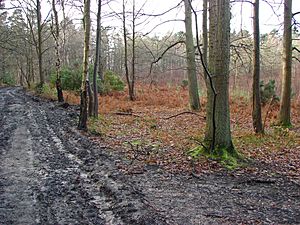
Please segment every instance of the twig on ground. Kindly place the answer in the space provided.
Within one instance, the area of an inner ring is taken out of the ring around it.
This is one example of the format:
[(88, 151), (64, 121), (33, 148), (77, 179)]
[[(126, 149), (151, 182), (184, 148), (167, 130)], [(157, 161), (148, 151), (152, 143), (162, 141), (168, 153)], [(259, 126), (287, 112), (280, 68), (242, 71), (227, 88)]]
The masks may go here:
[(138, 117), (142, 117), (136, 114), (131, 113), (133, 112), (115, 112), (113, 113), (112, 114), (124, 116), (129, 116)]
[[(186, 114), (191, 114), (196, 115), (200, 117), (201, 117), (201, 115), (197, 113), (189, 111), (184, 111), (186, 112), (182, 112), (168, 117), (164, 118), (161, 119), (167, 120), (181, 115)], [(202, 118), (205, 119), (205, 117)]]

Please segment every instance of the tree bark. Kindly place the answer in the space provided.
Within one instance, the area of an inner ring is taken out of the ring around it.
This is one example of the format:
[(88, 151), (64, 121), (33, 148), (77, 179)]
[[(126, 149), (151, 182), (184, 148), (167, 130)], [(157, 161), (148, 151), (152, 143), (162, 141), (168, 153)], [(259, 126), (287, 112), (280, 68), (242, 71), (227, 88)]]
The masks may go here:
[(134, 91), (135, 83), (135, 56), (136, 58), (135, 51), (135, 40), (136, 36), (135, 29), (135, 15), (135, 0), (133, 0), (133, 4), (132, 19), (132, 62), (131, 82), (131, 86), (130, 99), (131, 101), (135, 100), (135, 95)]
[(94, 98), (93, 93), (90, 82), (88, 81), (90, 80), (87, 80), (87, 84), (88, 96), (88, 116), (91, 117), (94, 115)]
[(284, 23), (283, 46), (283, 61), (282, 76), (281, 97), (280, 104), (279, 119), (279, 123), (284, 126), (291, 126), (291, 94), (292, 64), (292, 24), (291, 26), (292, 20), (292, 0), (284, 0)]
[(55, 0), (52, 0), (52, 8), (54, 16), (54, 26), (52, 30), (52, 33), (55, 41), (55, 45), (56, 63), (56, 86), (58, 102), (64, 102), (63, 93), (61, 83), (61, 74), (60, 76), (61, 68), (61, 63), (59, 49), (60, 48), (59, 41), (59, 27), (58, 14), (56, 9)]
[[(207, 13), (208, 5), (208, 0), (203, 0), (203, 7), (202, 24), (202, 28), (203, 48), (203, 60), (205, 65), (207, 66), (208, 48), (208, 32), (207, 23), (208, 17)], [(207, 75), (205, 69), (203, 69), (203, 72), (206, 83), (207, 85)], [(207, 87), (209, 86), (208, 84)]]
[(93, 76), (93, 85), (94, 101), (93, 116), (96, 118), (98, 118), (98, 105), (99, 107), (98, 99), (98, 95), (97, 76), (98, 68), (101, 55), (100, 53), (101, 49), (101, 7), (102, 1), (100, 0), (98, 0), (98, 4), (97, 21), (96, 41), (96, 51), (94, 67)]
[(190, 0), (186, 0), (184, 1), (185, 7), (185, 25), (186, 33), (185, 31), (186, 41), (185, 40), (186, 48), (187, 70), (188, 74), (189, 92), (189, 94), (190, 106), (192, 110), (200, 110), (200, 105), (198, 88), (198, 84), (196, 72), (195, 54), (195, 50), (193, 37), (192, 24), (192, 18), (191, 5)]
[(252, 104), (252, 114), (253, 126), (255, 133), (263, 133), (263, 129), (261, 111), (261, 106), (260, 85), (260, 38), (259, 17), (259, 0), (255, 0), (254, 4), (253, 2), (254, 12), (253, 25), (254, 33), (253, 40), (254, 44), (253, 53), (253, 76), (252, 95), (253, 93), (252, 99), (253, 103)]
[(69, 65), (68, 64), (67, 56), (66, 45), (66, 32), (67, 26), (66, 22), (65, 5), (65, 0), (61, 0), (60, 2), (61, 4), (63, 19), (62, 24), (63, 22), (62, 27), (62, 59), (63, 63), (62, 61), (63, 66)]
[(125, 0), (123, 0), (123, 10), (122, 14), (123, 18), (121, 19), (123, 19), (122, 24), (123, 22), (123, 30), (124, 48), (124, 58), (125, 74), (128, 87), (129, 97), (132, 102), (134, 99), (134, 95), (132, 95), (133, 91), (133, 89), (131, 85), (131, 81), (129, 73), (128, 62), (128, 45), (127, 38), (126, 21), (126, 11), (125, 5), (126, 7)]
[(90, 0), (85, 0), (84, 3), (84, 31), (85, 29), (84, 36), (84, 46), (83, 67), (83, 71), (81, 89), (81, 96), (80, 113), (78, 127), (78, 129), (83, 130), (87, 130), (87, 119), (88, 115), (87, 110), (88, 105), (87, 92), (87, 83), (89, 55), (89, 51), (90, 33)]
[(211, 88), (208, 89), (208, 98), (206, 124), (206, 142), (211, 143), (213, 139), (213, 110), (215, 105), (215, 121), (216, 125), (215, 132), (215, 153), (221, 154), (224, 149), (228, 151), (231, 154), (237, 154), (232, 143), (230, 124), (229, 97), (229, 72), (230, 50), (230, 0), (210, 0), (209, 9), (210, 14), (209, 39), (209, 70), (213, 76), (213, 80), (217, 93), (216, 102), (214, 105), (214, 95)]
[(39, 69), (40, 85), (41, 91), (43, 87), (45, 81), (43, 71), (43, 67), (42, 50), (42, 34), (41, 9), (40, 0), (36, 0), (37, 19), (38, 37), (38, 61)]

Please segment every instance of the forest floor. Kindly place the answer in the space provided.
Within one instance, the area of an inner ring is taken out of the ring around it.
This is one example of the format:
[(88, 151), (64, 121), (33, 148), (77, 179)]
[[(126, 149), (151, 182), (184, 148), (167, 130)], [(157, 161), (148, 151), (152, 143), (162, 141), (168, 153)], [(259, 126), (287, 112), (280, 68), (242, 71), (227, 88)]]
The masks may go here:
[[(98, 120), (90, 121), (90, 135), (84, 134), (76, 130), (78, 107), (72, 106), (65, 109), (58, 103), (36, 97), (26, 93), (21, 88), (0, 88), (0, 223), (2, 224), (152, 224), (299, 224), (300, 218), (299, 114), (293, 109), (294, 127), (290, 129), (282, 129), (271, 125), (275, 118), (277, 105), (267, 107), (268, 115), (266, 121), (266, 136), (254, 136), (251, 131), (251, 120), (249, 104), (245, 99), (232, 100), (232, 127), (235, 146), (250, 162), (233, 170), (226, 169), (219, 163), (201, 157), (192, 165), (188, 151), (197, 145), (196, 140), (201, 140), (204, 127), (204, 110), (195, 114), (189, 113), (186, 103), (187, 93), (180, 90), (177, 95), (167, 90), (152, 91), (153, 95), (140, 93), (140, 97), (133, 104), (127, 100), (124, 93), (117, 94), (100, 98), (102, 117)], [(65, 97), (70, 104), (78, 101), (78, 97), (69, 93)], [(195, 170), (198, 175), (193, 177), (190, 171)], [(295, 103), (293, 107), (300, 107)]]
[[(124, 168), (125, 172), (132, 173), (142, 172), (144, 165), (157, 165), (172, 173), (190, 173), (194, 171), (201, 173), (224, 170), (223, 166), (219, 163), (209, 160), (205, 157), (200, 157), (192, 160), (189, 153), (193, 148), (197, 147), (204, 137), (205, 127), (205, 98), (201, 98), (202, 108), (200, 112), (190, 112), (188, 104), (188, 91), (179, 87), (157, 87), (151, 88), (138, 86), (136, 101), (132, 102), (128, 100), (128, 96), (126, 92), (113, 93), (111, 96), (99, 96), (100, 111), (100, 118), (89, 122), (90, 133), (94, 135), (94, 140), (131, 161), (131, 166)], [(234, 169), (235, 174), (244, 172), (256, 174), (282, 174), (300, 183), (300, 99), (294, 99), (292, 106), (292, 117), (293, 127), (285, 129), (275, 125), (279, 107), (279, 102), (268, 102), (263, 108), (263, 122), (265, 126), (265, 135), (257, 135), (253, 134), (251, 100), (244, 95), (240, 96), (236, 93), (230, 100), (231, 114), (231, 124), (233, 140), (236, 149), (246, 158), (254, 162), (245, 166), (241, 165)], [(70, 104), (79, 104), (79, 97), (67, 91), (66, 98)]]

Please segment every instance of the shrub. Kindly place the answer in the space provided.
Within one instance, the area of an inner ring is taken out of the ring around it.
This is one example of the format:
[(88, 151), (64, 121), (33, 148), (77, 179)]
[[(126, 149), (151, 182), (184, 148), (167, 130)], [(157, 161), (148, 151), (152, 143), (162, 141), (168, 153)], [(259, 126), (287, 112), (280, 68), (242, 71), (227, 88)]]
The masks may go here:
[(277, 102), (279, 99), (279, 98), (276, 94), (276, 89), (275, 80), (269, 80), (267, 84), (264, 84), (264, 81), (261, 81), (260, 83), (260, 87), (261, 101), (263, 105), (264, 105), (272, 99), (276, 100)]
[(104, 81), (98, 81), (99, 86), (98, 84), (99, 93), (102, 94), (108, 94), (113, 91), (123, 91), (125, 87), (125, 85), (121, 78), (116, 74), (112, 71), (109, 70), (105, 72), (104, 77)]
[[(109, 70), (105, 72), (104, 77), (104, 81), (102, 81), (98, 78), (97, 77), (98, 92), (101, 94), (107, 94), (113, 91), (123, 91), (125, 87), (125, 85), (121, 78), (116, 74), (113, 72)], [(65, 67), (67, 68), (62, 68), (61, 73), (62, 90), (79, 90), (81, 86), (82, 68), (75, 69), (75, 70)], [(56, 74), (54, 71), (51, 75), (50, 80), (51, 84), (55, 86), (56, 78)], [(89, 79), (92, 86), (93, 75), (93, 71), (92, 64), (89, 69)]]
[(184, 90), (185, 89), (187, 88), (189, 83), (188, 84), (188, 80), (184, 79), (183, 81), (182, 79), (181, 86)]
[(0, 83), (7, 84), (5, 85), (9, 85), (11, 86), (16, 84), (16, 81), (14, 77), (9, 73), (5, 73), (1, 78), (0, 76)]
[[(80, 69), (73, 70), (69, 68), (65, 67), (64, 69), (63, 67), (60, 73), (61, 77), (62, 89), (65, 90), (79, 90), (81, 86), (81, 75), (82, 73)], [(50, 81), (52, 85), (55, 85), (56, 79), (56, 74), (55, 72), (51, 74), (51, 76)]]

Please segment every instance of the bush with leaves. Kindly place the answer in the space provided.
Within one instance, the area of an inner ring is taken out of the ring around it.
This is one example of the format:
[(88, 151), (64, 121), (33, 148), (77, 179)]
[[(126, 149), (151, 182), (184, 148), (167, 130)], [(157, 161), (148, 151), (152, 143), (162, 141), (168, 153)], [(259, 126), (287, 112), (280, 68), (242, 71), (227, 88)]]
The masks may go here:
[[(76, 70), (67, 67), (63, 67), (65, 68), (62, 68), (60, 73), (61, 77), (61, 82), (63, 91), (64, 90), (79, 90), (81, 86), (81, 77), (82, 73), (80, 69), (74, 69)], [(56, 79), (56, 74), (55, 72), (51, 75), (50, 80), (51, 84), (54, 85), (55, 85)]]
[(269, 80), (268, 83), (264, 84), (264, 81), (262, 81), (261, 80), (260, 85), (261, 103), (264, 105), (266, 104), (273, 99), (273, 101), (278, 101), (279, 99), (279, 98), (276, 94), (276, 89), (275, 80)]
[(15, 78), (9, 73), (3, 73), (5, 74), (1, 77), (0, 78), (0, 83), (7, 85), (12, 86), (16, 84)]
[[(98, 78), (97, 77), (98, 92), (103, 95), (108, 94), (113, 91), (123, 91), (125, 87), (125, 85), (121, 78), (116, 74), (109, 70), (105, 72), (104, 77), (104, 81), (102, 81)], [(62, 89), (65, 90), (75, 90), (75, 91), (80, 89), (81, 85), (82, 68), (73, 69), (65, 67), (64, 69), (63, 67), (60, 73), (61, 77)], [(54, 86), (55, 86), (56, 77), (56, 73), (54, 72), (53, 72), (50, 79), (50, 83)], [(89, 69), (89, 79), (91, 82), (93, 79), (93, 69), (92, 64)], [(92, 81), (91, 83), (92, 86)]]
[(182, 79), (181, 86), (184, 90), (185, 89), (187, 88), (189, 83), (188, 84), (188, 80), (184, 79), (183, 81)]
[(98, 87), (99, 93), (103, 95), (108, 94), (113, 91), (123, 91), (125, 87), (125, 85), (121, 78), (115, 73), (113, 71), (107, 70), (104, 75), (104, 80), (97, 83), (99, 84)]

